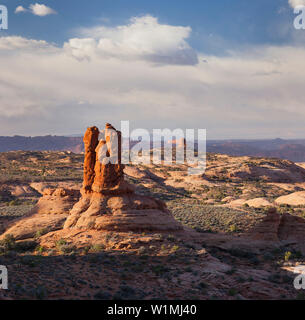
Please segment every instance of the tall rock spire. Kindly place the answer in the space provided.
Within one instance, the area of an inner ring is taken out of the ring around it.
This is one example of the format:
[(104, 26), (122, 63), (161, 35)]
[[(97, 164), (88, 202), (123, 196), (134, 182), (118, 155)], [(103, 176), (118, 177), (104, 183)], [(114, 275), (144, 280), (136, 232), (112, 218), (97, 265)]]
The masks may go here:
[(94, 181), (95, 176), (95, 172), (94, 167), (95, 169), (96, 155), (96, 148), (98, 144), (99, 130), (97, 127), (92, 127), (88, 128), (85, 134), (83, 139), (85, 148), (84, 167), (83, 188), (83, 189), (85, 193), (93, 191), (92, 190), (92, 185)]

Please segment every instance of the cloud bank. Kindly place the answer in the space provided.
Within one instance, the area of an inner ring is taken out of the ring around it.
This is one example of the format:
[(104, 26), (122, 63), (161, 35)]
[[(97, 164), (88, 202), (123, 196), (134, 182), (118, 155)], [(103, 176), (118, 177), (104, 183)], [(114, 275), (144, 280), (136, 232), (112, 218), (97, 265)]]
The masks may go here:
[[(202, 53), (196, 53), (186, 42), (191, 31), (186, 27), (160, 25), (154, 17), (134, 18), (125, 26), (107, 28), (103, 26), (88, 30), (83, 30), (77, 38), (71, 39), (61, 48), (46, 42), (16, 37), (0, 37), (0, 135), (26, 134), (31, 135), (56, 133), (66, 134), (83, 132), (89, 125), (103, 126), (106, 121), (119, 127), (121, 120), (129, 120), (134, 127), (157, 128), (208, 128), (208, 138), (245, 138), (304, 137), (305, 101), (304, 85), (305, 49), (300, 47), (280, 46), (268, 46), (233, 52), (225, 57), (207, 56)], [(197, 63), (178, 58), (180, 50), (192, 50), (196, 55)], [(151, 44), (144, 38), (148, 33), (152, 38)], [(160, 40), (161, 28), (165, 30)], [(139, 25), (147, 25), (140, 30)], [(167, 58), (160, 60), (160, 55)]]

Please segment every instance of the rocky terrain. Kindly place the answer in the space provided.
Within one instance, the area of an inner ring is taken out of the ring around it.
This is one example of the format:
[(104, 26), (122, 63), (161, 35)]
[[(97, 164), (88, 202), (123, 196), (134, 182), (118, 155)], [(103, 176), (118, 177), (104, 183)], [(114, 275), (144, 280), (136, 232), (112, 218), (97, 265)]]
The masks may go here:
[(164, 166), (160, 165), (104, 165), (97, 161), (97, 149), (106, 144), (106, 139), (98, 141), (98, 128), (89, 128), (84, 136), (85, 155), (68, 152), (35, 152), (25, 151), (0, 153), (1, 200), (0, 205), (0, 264), (9, 267), (9, 290), (0, 292), (2, 299), (304, 299), (303, 293), (293, 288), (294, 271), (304, 264), (305, 212), (305, 170), (302, 166), (286, 160), (208, 154), (206, 174), (196, 177), (187, 175), (187, 167), (183, 165)]

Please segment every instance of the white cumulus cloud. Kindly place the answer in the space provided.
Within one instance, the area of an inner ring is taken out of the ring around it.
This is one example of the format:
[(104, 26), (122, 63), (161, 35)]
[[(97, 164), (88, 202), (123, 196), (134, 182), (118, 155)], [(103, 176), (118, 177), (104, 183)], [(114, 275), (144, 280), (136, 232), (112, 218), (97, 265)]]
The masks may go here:
[(27, 12), (27, 9), (20, 5), (21, 6), (19, 6), (15, 9), (15, 13), (18, 13)]
[(31, 4), (29, 8), (31, 12), (35, 15), (40, 16), (44, 16), (52, 14), (56, 14), (56, 11), (49, 7), (43, 4), (35, 3), (36, 4)]
[(159, 23), (158, 19), (149, 15), (141, 17), (135, 17), (131, 19), (127, 25), (119, 26), (111, 28), (110, 27), (100, 26), (81, 30), (81, 34), (86, 38), (71, 39), (65, 46), (77, 59), (84, 58), (90, 59), (93, 56), (99, 55), (106, 58), (114, 57), (125, 60), (144, 60), (157, 63), (168, 64), (194, 65), (198, 63), (197, 53), (190, 46), (186, 41), (192, 31), (190, 27), (174, 26)]
[(305, 0), (290, 0), (288, 1), (290, 6), (293, 8), (297, 7), (298, 6), (305, 6)]

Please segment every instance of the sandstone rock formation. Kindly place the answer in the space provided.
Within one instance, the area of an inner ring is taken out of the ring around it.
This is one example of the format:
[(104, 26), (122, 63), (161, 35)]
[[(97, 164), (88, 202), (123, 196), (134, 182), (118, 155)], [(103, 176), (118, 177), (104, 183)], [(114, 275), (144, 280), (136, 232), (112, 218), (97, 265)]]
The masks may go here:
[[(84, 183), (81, 192), (82, 196), (78, 203), (77, 202), (71, 211), (64, 225), (65, 229), (73, 228), (115, 231), (173, 231), (182, 229), (182, 226), (175, 220), (167, 209), (165, 204), (159, 200), (135, 194), (134, 187), (125, 181), (123, 172), (124, 166), (121, 162), (121, 133), (114, 128), (110, 124), (106, 124), (106, 128), (100, 133), (101, 139), (98, 141), (99, 130), (95, 127), (88, 128), (84, 137), (85, 149), (84, 176)], [(108, 162), (109, 158), (116, 161)]]
[[(228, 199), (229, 206), (236, 207), (240, 207), (246, 205), (247, 205), (250, 207), (258, 208), (265, 207), (271, 207), (272, 205), (271, 201), (270, 203), (266, 198), (256, 198), (248, 200), (242, 199), (238, 199), (231, 201), (230, 197), (228, 197)], [(227, 199), (222, 199), (222, 201), (227, 200)]]
[(282, 215), (276, 212), (275, 207), (269, 210), (267, 215), (260, 224), (253, 229), (250, 234), (251, 238), (256, 240), (277, 241), (290, 241), (295, 242), (300, 244), (304, 243), (305, 237), (305, 219), (295, 216), (286, 213)]
[(38, 231), (38, 233), (44, 233), (57, 230), (62, 228), (71, 208), (79, 198), (79, 192), (74, 190), (69, 190), (61, 188), (56, 189), (45, 189), (43, 195), (33, 209), (26, 215), (9, 225), (5, 233), (1, 235), (0, 239), (9, 234), (14, 236), (15, 239), (20, 240), (34, 237)]
[(95, 150), (98, 144), (98, 141), (99, 131), (97, 127), (90, 127), (86, 132), (83, 140), (84, 142), (85, 151), (84, 168), (84, 173), (83, 188), (85, 192), (90, 192), (94, 180), (95, 174), (94, 167), (96, 159), (96, 154)]

